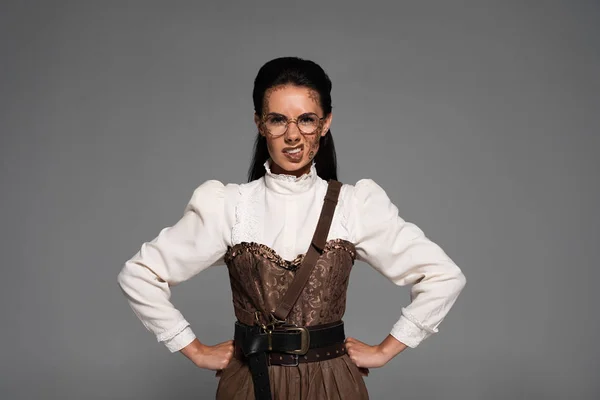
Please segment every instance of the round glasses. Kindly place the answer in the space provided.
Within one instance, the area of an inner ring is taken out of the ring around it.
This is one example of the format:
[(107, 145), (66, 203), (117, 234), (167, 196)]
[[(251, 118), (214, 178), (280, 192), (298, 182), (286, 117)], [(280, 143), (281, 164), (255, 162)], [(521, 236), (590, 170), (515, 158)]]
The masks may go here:
[(273, 137), (279, 137), (286, 133), (291, 122), (296, 123), (299, 131), (304, 135), (310, 135), (316, 133), (322, 126), (325, 117), (320, 117), (314, 113), (305, 113), (293, 119), (289, 119), (283, 115), (274, 113), (270, 113), (264, 117), (262, 122), (268, 133)]

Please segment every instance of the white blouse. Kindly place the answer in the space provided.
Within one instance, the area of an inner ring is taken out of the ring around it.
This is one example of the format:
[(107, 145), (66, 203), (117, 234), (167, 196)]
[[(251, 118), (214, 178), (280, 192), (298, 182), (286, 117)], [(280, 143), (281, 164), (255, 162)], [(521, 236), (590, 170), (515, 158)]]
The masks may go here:
[[(118, 283), (135, 314), (149, 331), (172, 352), (178, 351), (193, 341), (196, 337), (189, 324), (180, 312), (170, 301), (172, 287), (192, 277), (212, 265), (224, 264), (223, 257), (228, 247), (243, 242), (256, 242), (269, 246), (285, 259), (290, 260), (306, 252), (315, 230), (328, 183), (317, 175), (314, 162), (309, 172), (300, 177), (271, 173), (270, 160), (265, 163), (266, 174), (263, 178), (244, 184), (224, 184), (215, 180), (208, 180), (195, 189), (182, 217), (175, 225), (163, 229), (156, 238), (143, 244), (138, 252), (124, 264), (118, 276)], [(438, 332), (437, 328), (452, 306), (467, 281), (459, 268), (438, 245), (427, 238), (419, 227), (402, 219), (384, 190), (371, 179), (362, 179), (354, 185), (343, 184), (328, 237), (345, 239), (355, 244), (357, 259), (370, 265), (397, 285), (411, 285), (411, 303), (401, 309), (399, 320), (392, 327), (390, 334), (408, 346), (415, 347), (431, 334)]]

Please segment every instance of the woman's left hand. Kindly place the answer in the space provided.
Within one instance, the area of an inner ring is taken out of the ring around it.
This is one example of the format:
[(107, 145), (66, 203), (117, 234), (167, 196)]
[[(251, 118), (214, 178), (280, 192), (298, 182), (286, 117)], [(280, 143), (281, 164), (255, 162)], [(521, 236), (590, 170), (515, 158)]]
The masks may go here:
[(381, 367), (386, 364), (389, 360), (385, 354), (383, 353), (378, 345), (371, 346), (352, 337), (348, 337), (345, 342), (346, 344), (346, 351), (353, 363), (362, 368), (374, 368)]
[(382, 367), (396, 355), (405, 349), (407, 346), (400, 342), (389, 335), (381, 344), (372, 346), (351, 337), (348, 337), (345, 342), (347, 353), (352, 361), (360, 368), (373, 368)]

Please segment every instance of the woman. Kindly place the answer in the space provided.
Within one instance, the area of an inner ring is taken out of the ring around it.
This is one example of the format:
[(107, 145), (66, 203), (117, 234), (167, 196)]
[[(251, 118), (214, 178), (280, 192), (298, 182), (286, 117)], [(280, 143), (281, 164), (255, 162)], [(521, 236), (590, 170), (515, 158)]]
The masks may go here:
[[(383, 189), (370, 179), (363, 179), (352, 185), (336, 186), (336, 156), (331, 131), (331, 82), (322, 68), (313, 62), (292, 57), (270, 60), (259, 71), (254, 83), (253, 97), (258, 134), (248, 184), (224, 184), (215, 180), (206, 181), (195, 190), (181, 219), (174, 226), (164, 229), (153, 241), (143, 244), (139, 252), (124, 265), (118, 277), (119, 284), (138, 318), (171, 352), (180, 351), (199, 367), (217, 371), (220, 377), (216, 399), (367, 399), (368, 395), (363, 377), (370, 368), (381, 367), (407, 347), (414, 347), (435, 332), (467, 281), (461, 271), (439, 246), (429, 240), (417, 226), (403, 220)], [(400, 317), (381, 344), (371, 346), (353, 338), (345, 338), (341, 320), (344, 313), (349, 272), (356, 259), (366, 262), (397, 285), (411, 285), (412, 302), (399, 311)], [(234, 339), (212, 346), (200, 343), (182, 315), (170, 302), (171, 287), (190, 278), (209, 266), (224, 263), (228, 266), (236, 319)], [(307, 281), (289, 290), (299, 271), (306, 271)], [(297, 292), (293, 301), (284, 300), (287, 292)]]

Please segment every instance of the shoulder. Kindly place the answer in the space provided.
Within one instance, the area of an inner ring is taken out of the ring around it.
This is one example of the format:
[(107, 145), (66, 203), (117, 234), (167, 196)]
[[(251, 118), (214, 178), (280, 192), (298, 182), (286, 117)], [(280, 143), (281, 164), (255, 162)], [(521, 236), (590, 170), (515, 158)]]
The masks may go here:
[(242, 185), (235, 183), (227, 183), (213, 179), (204, 181), (193, 189), (191, 197), (187, 205), (186, 209), (194, 209), (198, 211), (218, 211), (222, 210), (226, 203), (237, 197)]
[(240, 184), (236, 184), (235, 187), (239, 192), (250, 192), (256, 190), (257, 188), (264, 187), (264, 182), (262, 178), (260, 178), (249, 182)]
[(377, 204), (383, 202), (387, 204), (390, 200), (388, 195), (384, 189), (376, 182), (372, 179), (366, 178), (358, 180), (355, 184), (343, 184), (341, 191), (341, 196), (345, 202), (357, 205), (364, 205), (373, 203)]
[(192, 196), (188, 204), (188, 208), (194, 208), (204, 211), (221, 211), (225, 210), (226, 214), (232, 212), (240, 201), (243, 201), (253, 197), (252, 194), (264, 186), (261, 179), (245, 183), (228, 183), (217, 180), (208, 180), (203, 182), (193, 190)]
[(384, 223), (398, 215), (398, 209), (381, 185), (372, 179), (362, 179), (353, 184), (343, 184), (341, 192), (342, 204), (348, 225), (350, 230), (356, 229), (356, 225), (375, 225)]

